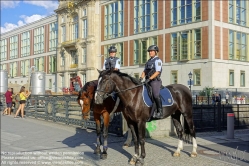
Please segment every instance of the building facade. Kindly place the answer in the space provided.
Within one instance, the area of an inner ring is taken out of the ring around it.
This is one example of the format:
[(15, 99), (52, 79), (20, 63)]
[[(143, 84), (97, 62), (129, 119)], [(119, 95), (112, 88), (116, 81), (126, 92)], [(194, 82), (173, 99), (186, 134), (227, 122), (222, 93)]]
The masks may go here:
[(149, 56), (146, 50), (150, 44), (157, 44), (160, 50), (158, 56), (163, 60), (163, 72), (161, 76), (164, 85), (177, 83), (186, 85), (190, 82), (188, 74), (191, 72), (193, 75), (192, 90), (201, 90), (205, 87), (211, 87), (227, 89), (237, 88), (242, 91), (246, 90), (249, 91), (249, 75), (248, 77), (249, 66), (249, 2), (245, 0), (229, 1), (218, 0), (212, 1), (190, 0), (183, 0), (179, 1), (175, 0), (167, 1), (152, 0), (144, 1), (139, 0), (129, 1), (100, 1), (101, 15), (101, 54), (107, 55), (107, 48), (111, 45), (115, 45), (118, 49), (118, 55), (121, 59), (122, 65), (121, 71), (133, 74), (137, 77), (139, 77)]
[(83, 85), (88, 81), (94, 80), (98, 78), (98, 73), (96, 69), (99, 69), (101, 60), (98, 56), (100, 53), (100, 49), (99, 26), (100, 28), (99, 19), (100, 15), (99, 10), (99, 2), (91, 0), (78, 0), (74, 1), (59, 1), (59, 6), (56, 11), (58, 18), (58, 32), (57, 61), (57, 69), (58, 87), (69, 87), (70, 82), (69, 81), (71, 77), (80, 76)]
[(46, 18), (1, 35), (1, 69), (8, 69), (10, 78), (8, 82), (16, 82), (25, 81), (26, 68), (35, 65), (41, 71), (45, 71), (48, 77), (46, 85), (49, 89), (52, 82), (52, 90), (61, 91), (63, 87), (69, 87), (69, 79), (77, 75), (81, 77), (82, 83), (96, 79), (98, 75), (97, 69), (101, 69), (105, 58), (108, 57), (108, 47), (113, 45), (117, 47), (117, 55), (121, 60), (121, 71), (139, 77), (143, 71), (145, 62), (149, 59), (147, 48), (154, 43), (159, 47), (159, 56), (163, 62), (163, 72), (161, 76), (164, 85), (178, 83), (186, 86), (190, 83), (188, 73), (193, 73), (191, 90), (201, 90), (205, 87), (214, 87), (220, 89), (235, 89), (239, 91), (249, 91), (249, 1), (243, 0), (230, 1), (218, 0), (211, 1), (191, 0), (173, 0), (169, 1), (153, 0), (135, 0), (131, 1), (121, 0), (116, 1), (104, 0), (83, 0), (65, 1), (61, 0), (55, 15)]
[(56, 91), (56, 86), (55, 86), (57, 78), (56, 77), (56, 55), (58, 27), (56, 15), (52, 15), (32, 23), (2, 34), (1, 35), (1, 55), (0, 64), (1, 70), (8, 70), (8, 83), (23, 85), (25, 84), (29, 84), (29, 72), (31, 67), (36, 70), (46, 73), (46, 82), (45, 89), (47, 90)]

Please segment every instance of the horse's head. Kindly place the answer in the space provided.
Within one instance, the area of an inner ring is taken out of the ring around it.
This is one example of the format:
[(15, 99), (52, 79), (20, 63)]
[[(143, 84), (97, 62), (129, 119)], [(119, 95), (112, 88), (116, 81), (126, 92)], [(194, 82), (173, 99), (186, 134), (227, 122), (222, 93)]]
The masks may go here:
[(111, 70), (106, 71), (99, 72), (100, 74), (99, 76), (97, 89), (95, 95), (95, 103), (98, 104), (103, 104), (103, 100), (105, 100), (114, 90), (115, 92), (115, 88), (116, 86), (114, 80), (113, 82), (112, 73), (113, 71)]
[(86, 91), (81, 91), (79, 94), (78, 102), (82, 109), (82, 113), (83, 119), (88, 120), (90, 119), (90, 114), (92, 99), (93, 101), (94, 88), (93, 86), (89, 86)]

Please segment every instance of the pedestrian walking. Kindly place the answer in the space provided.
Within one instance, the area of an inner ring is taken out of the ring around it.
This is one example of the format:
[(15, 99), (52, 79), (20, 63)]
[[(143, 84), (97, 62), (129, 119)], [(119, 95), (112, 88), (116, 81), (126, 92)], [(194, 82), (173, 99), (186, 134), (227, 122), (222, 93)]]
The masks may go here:
[(17, 110), (15, 115), (14, 118), (17, 118), (17, 116), (21, 110), (21, 117), (24, 118), (24, 110), (25, 104), (27, 99), (31, 93), (32, 92), (26, 92), (25, 94), (25, 88), (26, 87), (22, 86), (19, 93), (21, 94), (19, 94), (20, 96), (20, 102), (19, 102), (20, 104), (18, 110)]
[(12, 101), (12, 92), (11, 88), (8, 88), (7, 92), (5, 94), (7, 108), (5, 108), (4, 112), (3, 110), (3, 115), (8, 114), (6, 115), (11, 115)]

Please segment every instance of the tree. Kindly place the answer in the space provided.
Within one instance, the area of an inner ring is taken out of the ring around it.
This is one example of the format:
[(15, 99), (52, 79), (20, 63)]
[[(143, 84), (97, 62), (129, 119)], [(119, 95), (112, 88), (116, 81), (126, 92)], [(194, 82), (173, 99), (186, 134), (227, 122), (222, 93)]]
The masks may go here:
[(207, 86), (208, 87), (203, 88), (203, 90), (199, 92), (199, 96), (211, 96), (211, 94), (212, 94), (214, 89), (216, 88), (212, 87), (211, 88)]

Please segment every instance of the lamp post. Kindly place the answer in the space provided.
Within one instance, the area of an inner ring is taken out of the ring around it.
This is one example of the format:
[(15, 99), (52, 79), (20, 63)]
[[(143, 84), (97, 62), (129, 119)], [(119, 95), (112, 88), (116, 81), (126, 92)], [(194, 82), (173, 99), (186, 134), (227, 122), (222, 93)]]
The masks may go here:
[(191, 83), (192, 75), (191, 70), (189, 74), (188, 74), (190, 82), (189, 84), (190, 92), (191, 90)]

